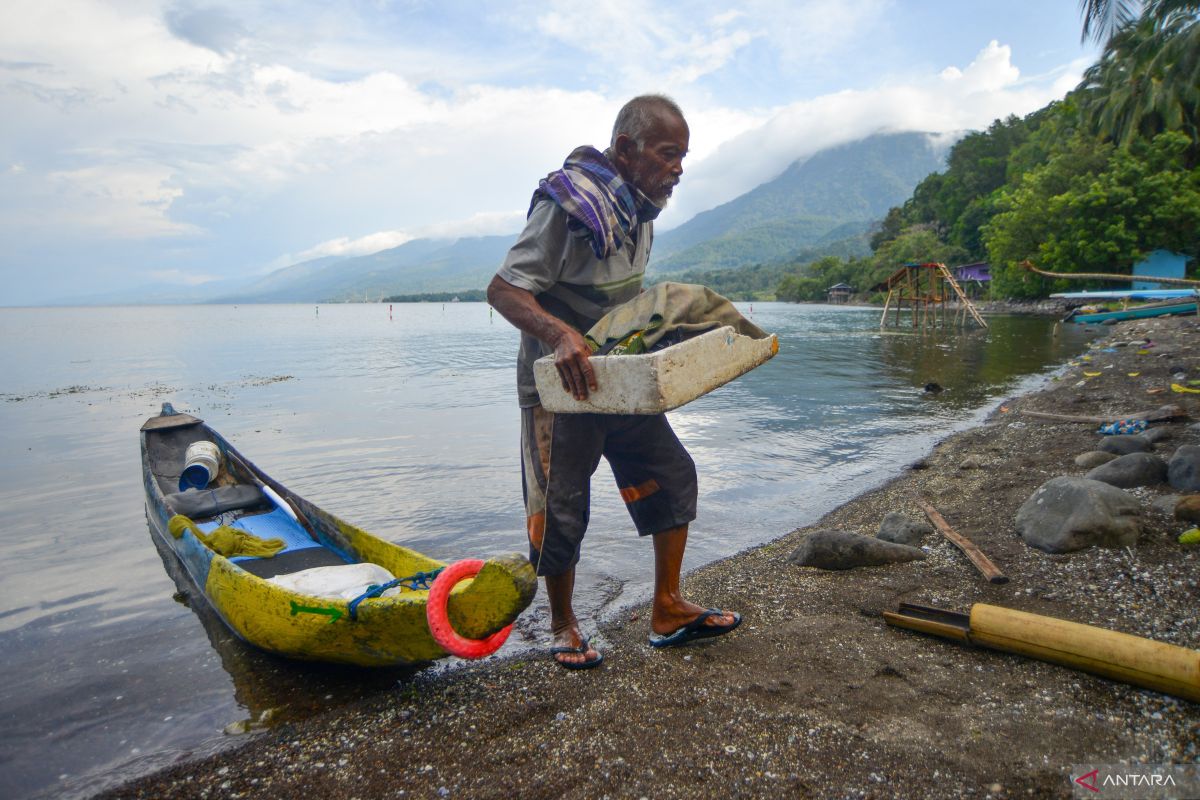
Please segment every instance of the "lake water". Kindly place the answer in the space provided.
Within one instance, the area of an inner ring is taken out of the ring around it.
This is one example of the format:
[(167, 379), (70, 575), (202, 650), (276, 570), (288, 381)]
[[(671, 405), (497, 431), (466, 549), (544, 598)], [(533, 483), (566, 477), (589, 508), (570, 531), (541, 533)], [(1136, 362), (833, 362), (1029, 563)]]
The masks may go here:
[[(5, 566), (0, 607), (0, 797), (83, 796), (191, 753), (228, 745), (246, 726), (302, 717), (405, 682), (406, 673), (332, 669), (275, 659), (235, 641), (209, 613), (193, 611), (164, 568), (145, 521), (137, 429), (165, 401), (205, 419), (272, 476), (349, 522), (445, 561), (524, 550), (515, 389), (516, 331), (484, 304), (384, 305), (0, 309), (0, 556)], [(781, 340), (780, 354), (761, 368), (669, 416), (699, 467), (700, 503), (685, 562), (688, 569), (780, 536), (889, 478), (948, 433), (978, 420), (1000, 398), (1027, 388), (1086, 346), (1087, 332), (1040, 318), (992, 317), (990, 331), (934, 335), (878, 328), (878, 310), (758, 303), (740, 308)], [(594, 482), (592, 519), (580, 568), (576, 610), (586, 621), (649, 595), (650, 543), (636, 537), (604, 464)], [(540, 595), (501, 654), (544, 643), (545, 599)], [(939, 395), (922, 391), (929, 381), (946, 387)]]

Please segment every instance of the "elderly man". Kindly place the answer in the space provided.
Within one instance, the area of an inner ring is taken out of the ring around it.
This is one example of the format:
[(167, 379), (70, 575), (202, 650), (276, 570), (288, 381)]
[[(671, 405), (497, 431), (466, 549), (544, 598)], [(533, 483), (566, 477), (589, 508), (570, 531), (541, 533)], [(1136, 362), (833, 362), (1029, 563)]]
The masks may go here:
[(553, 656), (564, 668), (581, 669), (597, 666), (603, 659), (582, 634), (572, 606), (575, 569), (589, 516), (590, 479), (602, 455), (607, 459), (638, 532), (654, 538), (655, 582), (650, 643), (655, 646), (671, 646), (727, 633), (741, 623), (739, 614), (709, 609), (684, 600), (680, 591), (680, 571), (690, 522), (695, 518), (697, 488), (695, 466), (663, 415), (641, 416), (549, 413), (541, 407), (532, 372), (532, 361), (552, 352), (564, 388), (581, 400), (598, 387), (583, 334), (606, 312), (639, 294), (653, 236), (653, 222), (679, 182), (690, 133), (679, 106), (662, 95), (634, 97), (618, 114), (608, 151), (582, 146), (571, 153), (563, 167), (540, 182), (531, 202), (527, 225), (488, 288), (488, 302), (522, 332), (518, 363), (518, 391), (522, 417), (523, 482), (531, 560), (545, 579), (552, 617)]

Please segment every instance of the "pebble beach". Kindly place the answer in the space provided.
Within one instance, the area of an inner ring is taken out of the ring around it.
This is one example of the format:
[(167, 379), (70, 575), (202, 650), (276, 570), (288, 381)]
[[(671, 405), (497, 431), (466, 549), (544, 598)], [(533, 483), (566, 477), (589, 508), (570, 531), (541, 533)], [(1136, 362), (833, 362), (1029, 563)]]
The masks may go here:
[[(1036, 393), (1004, 400), (981, 425), (948, 437), (885, 485), (846, 502), (814, 524), (690, 573), (683, 588), (694, 601), (742, 612), (745, 622), (731, 635), (679, 648), (658, 651), (648, 647), (649, 607), (626, 607), (599, 622), (593, 640), (607, 659), (599, 669), (579, 673), (558, 668), (544, 653), (530, 652), (425, 672), (398, 687), (312, 719), (280, 725), (215, 754), (185, 756), (175, 766), (101, 794), (113, 798), (277, 798), (842, 797), (1070, 797), (1072, 769), (1089, 764), (1188, 764), (1200, 760), (1200, 704), (1015, 655), (965, 646), (888, 626), (881, 615), (904, 602), (963, 612), (981, 602), (1129, 633), (1189, 648), (1200, 649), (1200, 547), (1180, 544), (1179, 535), (1197, 524), (1175, 516), (1177, 490), (1165, 482), (1123, 489), (1137, 506), (1134, 543), (1053, 553), (1026, 545), (1015, 523), (1018, 510), (1047, 480), (1090, 472), (1075, 460), (1104, 443), (1095, 425), (1026, 414), (1114, 418), (1174, 403), (1186, 416), (1151, 424), (1159, 432), (1149, 450), (1167, 462), (1180, 447), (1200, 444), (1200, 394), (1186, 391), (1200, 376), (1200, 324), (1193, 316), (1119, 323)], [(837, 530), (874, 537), (888, 512), (923, 521), (920, 498), (935, 507), (954, 530), (973, 541), (1011, 580), (989, 584), (954, 545), (934, 531), (919, 541), (922, 557), (907, 562), (829, 571), (791, 563), (788, 558), (816, 530)]]

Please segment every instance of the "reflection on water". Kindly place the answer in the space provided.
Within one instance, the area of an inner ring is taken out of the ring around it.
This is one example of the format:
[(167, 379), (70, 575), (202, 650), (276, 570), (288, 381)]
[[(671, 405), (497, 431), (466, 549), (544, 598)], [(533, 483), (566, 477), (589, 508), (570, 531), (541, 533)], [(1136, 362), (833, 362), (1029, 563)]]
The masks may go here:
[[(278, 660), (237, 642), (193, 596), (185, 607), (155, 548), (144, 518), (136, 429), (166, 400), (208, 421), (274, 477), (348, 521), (443, 560), (524, 550), (514, 378), (517, 333), (483, 304), (432, 304), (381, 306), (276, 306), (0, 310), (4, 383), (0, 404), (0, 554), (10, 567), (0, 588), (0, 666), (8, 679), (0, 690), (0, 797), (75, 796), (229, 738), (224, 732), (264, 720), (297, 718), (403, 682), (405, 674), (334, 670)], [(741, 379), (669, 416), (700, 469), (701, 498), (685, 565), (691, 568), (783, 534), (890, 476), (951, 429), (969, 424), (984, 408), (1084, 347), (1087, 332), (1038, 319), (991, 317), (991, 330), (954, 335), (878, 329), (878, 310), (755, 303), (754, 321), (781, 336), (779, 356)], [(580, 568), (577, 610), (585, 617), (643, 597), (650, 584), (649, 543), (635, 536), (606, 466), (596, 478), (592, 518)], [(516, 636), (504, 653), (533, 641)]]

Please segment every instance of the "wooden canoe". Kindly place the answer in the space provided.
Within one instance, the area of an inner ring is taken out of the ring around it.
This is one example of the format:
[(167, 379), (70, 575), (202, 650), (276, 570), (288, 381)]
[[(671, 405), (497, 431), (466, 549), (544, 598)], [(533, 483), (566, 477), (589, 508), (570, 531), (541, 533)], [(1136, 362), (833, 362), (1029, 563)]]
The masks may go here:
[(1169, 315), (1193, 315), (1197, 313), (1197, 301), (1193, 299), (1185, 301), (1168, 301), (1157, 303), (1150, 303), (1119, 310), (1090, 313), (1077, 313), (1067, 317), (1073, 322), (1080, 324), (1099, 324), (1110, 320), (1119, 321), (1150, 318)]
[[(435, 571), (444, 563), (381, 539), (331, 515), (266, 475), (207, 424), (164, 403), (161, 414), (150, 419), (141, 427), (141, 452), (149, 523), (160, 548), (170, 551), (222, 621), (241, 639), (264, 650), (290, 658), (371, 666), (420, 665), (448, 655), (432, 638), (426, 618), (427, 589), (402, 587), (399, 596), (362, 599), (351, 614), (350, 601), (297, 593), (272, 583), (267, 579), (316, 567), (369, 562), (382, 566), (398, 578)], [(531, 603), (536, 591), (535, 571), (523, 555), (490, 558), (476, 577), (456, 585), (448, 600), (448, 615), (455, 629), (466, 638), (483, 638), (511, 623)], [(222, 556), (187, 529), (177, 538), (168, 531), (168, 521), (190, 503), (193, 507), (190, 517), (205, 533), (223, 523), (263, 538), (283, 538), (287, 548), (272, 557)], [(204, 494), (217, 514), (195, 515), (196, 491), (177, 492), (187, 446), (201, 440), (216, 444), (222, 455), (220, 472)], [(287, 508), (271, 500), (261, 487), (269, 487)]]

